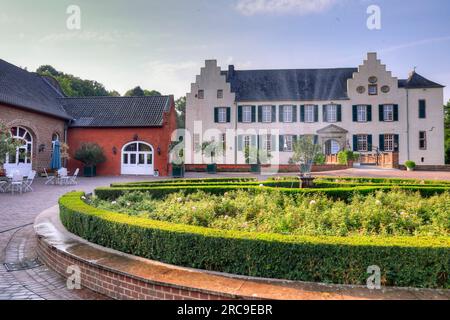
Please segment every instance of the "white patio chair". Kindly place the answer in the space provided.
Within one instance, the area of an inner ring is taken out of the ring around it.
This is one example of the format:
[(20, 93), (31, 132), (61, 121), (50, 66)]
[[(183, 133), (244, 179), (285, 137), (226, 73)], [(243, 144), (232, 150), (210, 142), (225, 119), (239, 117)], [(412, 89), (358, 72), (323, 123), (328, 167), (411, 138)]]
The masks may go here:
[(14, 194), (14, 191), (19, 191), (21, 195), (23, 191), (24, 182), (24, 178), (23, 175), (18, 172), (14, 172), (12, 178), (10, 185), (10, 189), (12, 194)]
[(79, 168), (77, 168), (72, 176), (68, 176), (67, 179), (66, 183), (70, 185), (76, 185), (77, 183), (77, 177), (79, 173)]
[(47, 171), (45, 167), (44, 169), (44, 175), (46, 179), (45, 185), (52, 184), (56, 183), (55, 182), (55, 176), (49, 176), (48, 172)]
[(67, 168), (62, 168), (58, 170), (58, 172), (57, 183), (61, 185), (67, 184), (69, 179), (68, 175)]
[(8, 184), (8, 182), (6, 181), (0, 181), (0, 193), (2, 193), (6, 192)]
[(27, 179), (24, 182), (24, 186), (23, 184), (24, 190), (24, 192), (29, 192), (27, 191), (33, 192), (33, 190), (31, 186), (33, 183), (36, 175), (36, 171), (31, 171), (28, 175)]

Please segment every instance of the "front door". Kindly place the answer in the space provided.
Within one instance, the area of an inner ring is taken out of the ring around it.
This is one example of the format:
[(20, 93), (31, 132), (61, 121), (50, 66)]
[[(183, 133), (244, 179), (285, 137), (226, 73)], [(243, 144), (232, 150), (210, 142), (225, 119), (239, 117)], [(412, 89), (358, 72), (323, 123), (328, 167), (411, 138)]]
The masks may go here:
[(121, 168), (121, 174), (126, 175), (154, 175), (154, 161), (153, 156), (154, 154), (152, 146), (144, 142), (133, 142), (124, 146), (122, 151)]

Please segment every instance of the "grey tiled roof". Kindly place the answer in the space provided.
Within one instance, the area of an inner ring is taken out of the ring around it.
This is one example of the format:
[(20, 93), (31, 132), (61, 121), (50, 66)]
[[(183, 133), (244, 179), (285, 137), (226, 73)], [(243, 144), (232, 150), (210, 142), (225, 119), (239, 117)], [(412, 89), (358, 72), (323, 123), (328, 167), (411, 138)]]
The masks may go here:
[(408, 79), (404, 80), (399, 80), (399, 87), (404, 88), (412, 89), (423, 88), (441, 88), (445, 87), (437, 83), (431, 81), (418, 74), (416, 71), (412, 72)]
[(347, 80), (352, 77), (353, 73), (359, 71), (355, 68), (339, 68), (335, 69), (299, 69), (277, 70), (254, 70), (236, 71), (232, 69), (222, 73), (227, 76), (227, 81), (230, 82), (232, 91), (236, 93), (236, 101), (289, 101), (293, 100), (297, 101), (318, 100), (339, 100), (348, 99), (347, 90)]
[(59, 98), (63, 96), (50, 84), (48, 80), (34, 73), (29, 72), (0, 59), (0, 102), (6, 104), (17, 106), (31, 110), (65, 119), (69, 119), (69, 117), (59, 101)]
[(149, 96), (147, 97), (98, 97), (76, 98), (62, 98), (60, 100), (67, 112), (74, 119), (71, 124), (71, 127), (157, 127), (163, 125), (163, 115), (170, 110), (172, 96)]

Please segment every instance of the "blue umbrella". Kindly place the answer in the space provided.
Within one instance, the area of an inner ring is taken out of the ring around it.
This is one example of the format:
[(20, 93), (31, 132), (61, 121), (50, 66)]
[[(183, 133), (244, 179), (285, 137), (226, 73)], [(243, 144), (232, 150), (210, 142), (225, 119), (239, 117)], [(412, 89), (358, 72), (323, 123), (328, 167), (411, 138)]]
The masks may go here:
[(61, 160), (60, 149), (60, 145), (59, 141), (55, 141), (53, 147), (53, 152), (51, 162), (51, 169), (57, 170), (61, 168)]

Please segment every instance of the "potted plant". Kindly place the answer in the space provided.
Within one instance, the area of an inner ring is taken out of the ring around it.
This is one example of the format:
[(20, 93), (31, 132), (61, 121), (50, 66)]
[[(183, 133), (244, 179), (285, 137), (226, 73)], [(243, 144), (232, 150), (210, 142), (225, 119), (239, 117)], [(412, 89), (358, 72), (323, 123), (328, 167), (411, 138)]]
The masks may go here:
[(314, 136), (303, 136), (295, 142), (294, 147), (294, 154), (292, 158), (291, 158), (293, 162), (299, 164), (300, 170), (300, 174), (299, 178), (301, 182), (301, 188), (309, 188), (313, 187), (314, 178), (311, 175), (312, 163), (313, 165), (314, 161), (320, 153), (322, 148), (319, 144), (314, 143)]
[(211, 174), (213, 174), (217, 173), (217, 170), (216, 157), (222, 155), (223, 151), (223, 149), (219, 144), (212, 140), (211, 141), (207, 141), (202, 143), (201, 148), (202, 155), (207, 158), (210, 158), (209, 164), (207, 164), (207, 172)]
[(185, 152), (184, 148), (184, 144), (180, 141), (175, 141), (170, 144), (169, 149), (169, 156), (171, 160), (172, 177), (175, 178), (183, 178), (185, 174), (184, 153)]
[(96, 166), (101, 163), (105, 162), (106, 160), (102, 147), (95, 143), (84, 143), (75, 153), (74, 158), (79, 161), (83, 163), (84, 167), (83, 173), (85, 177), (92, 177), (96, 176)]
[(361, 165), (360, 158), (361, 158), (359, 153), (355, 152), (353, 152), (353, 166), (356, 167), (360, 167)]
[(413, 161), (409, 160), (405, 162), (405, 166), (407, 169), (407, 171), (414, 171), (415, 167), (416, 167), (416, 163)]

